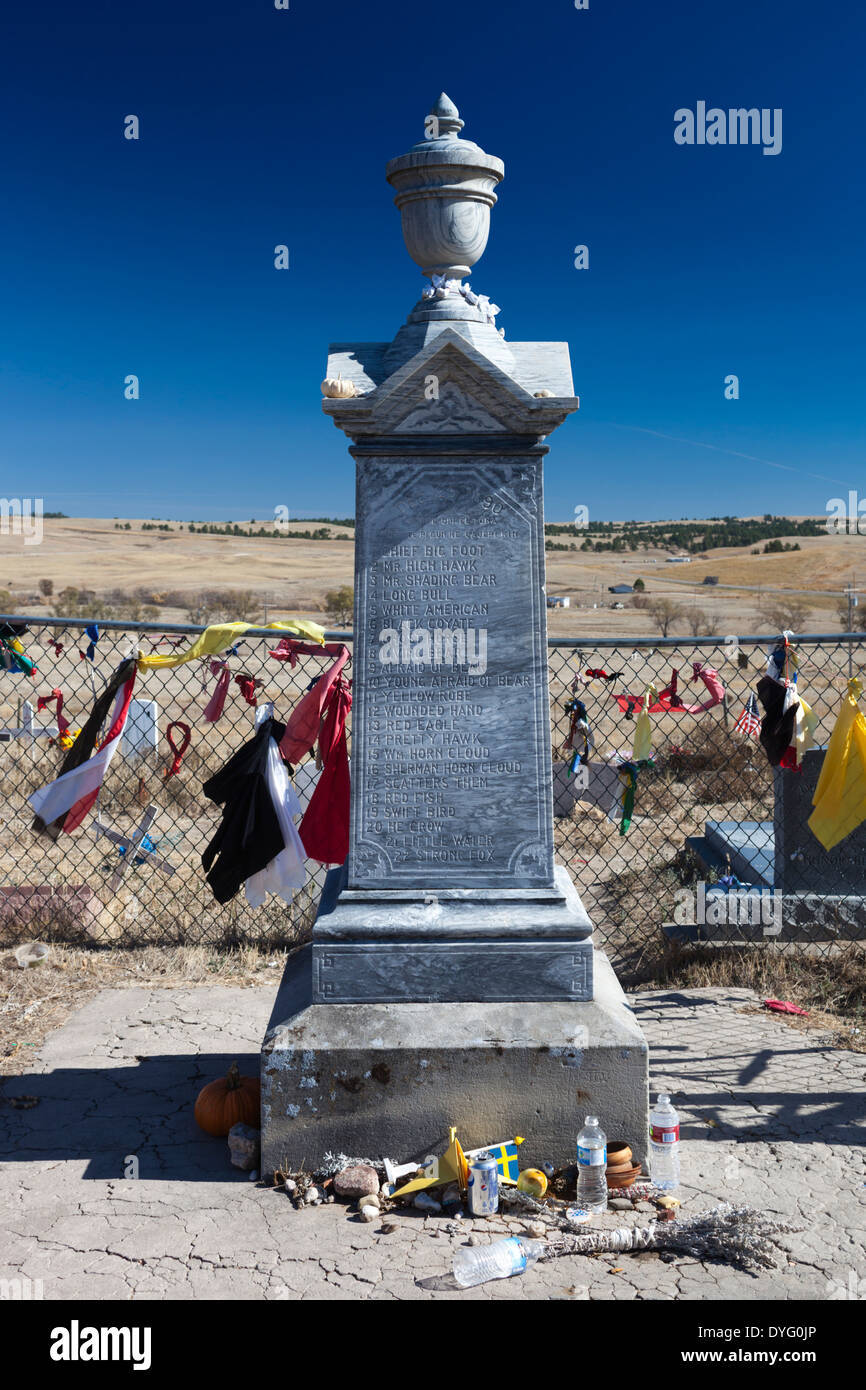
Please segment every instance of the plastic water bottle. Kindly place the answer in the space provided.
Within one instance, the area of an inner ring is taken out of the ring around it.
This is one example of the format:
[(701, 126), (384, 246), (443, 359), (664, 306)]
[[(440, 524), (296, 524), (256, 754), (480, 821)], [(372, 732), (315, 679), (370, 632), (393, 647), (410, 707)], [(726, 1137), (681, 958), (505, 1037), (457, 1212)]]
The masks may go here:
[(668, 1094), (660, 1093), (655, 1107), (650, 1113), (650, 1178), (653, 1184), (662, 1189), (673, 1190), (679, 1187), (680, 1179), (679, 1134), (679, 1117), (672, 1105)]
[(578, 1179), (577, 1188), (577, 1204), (594, 1215), (607, 1211), (607, 1176), (606, 1171), (607, 1159), (606, 1136), (599, 1126), (597, 1117), (587, 1114), (584, 1126), (577, 1138)]
[(544, 1253), (546, 1242), (522, 1237), (511, 1237), (480, 1246), (457, 1248), (453, 1258), (453, 1273), (458, 1283), (463, 1287), (469, 1287), (493, 1280), (523, 1273), (527, 1267)]

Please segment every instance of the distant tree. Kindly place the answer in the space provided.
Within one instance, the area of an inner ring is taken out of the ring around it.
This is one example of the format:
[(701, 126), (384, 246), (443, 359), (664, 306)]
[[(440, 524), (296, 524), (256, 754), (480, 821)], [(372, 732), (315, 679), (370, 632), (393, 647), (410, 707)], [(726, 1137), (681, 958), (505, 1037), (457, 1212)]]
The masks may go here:
[(251, 591), (223, 590), (203, 590), (187, 600), (187, 620), (197, 625), (209, 625), (217, 622), (236, 621), (255, 623), (261, 619), (263, 612), (263, 605), (259, 598)]
[(649, 607), (649, 611), (658, 628), (661, 635), (667, 637), (672, 626), (682, 618), (683, 610), (681, 606), (669, 599), (660, 598), (652, 602)]
[(353, 615), (353, 602), (354, 598), (352, 586), (344, 585), (337, 589), (329, 591), (325, 594), (325, 610), (329, 619), (339, 627), (344, 627), (351, 624)]
[(808, 617), (808, 608), (799, 598), (783, 596), (776, 594), (768, 594), (761, 597), (757, 605), (758, 619), (756, 626), (759, 630), (762, 627), (774, 633), (780, 633), (785, 630), (796, 632), (802, 629)]
[(686, 610), (684, 614), (688, 629), (692, 636), (714, 636), (718, 631), (719, 624), (717, 618), (709, 616), (703, 609), (696, 606)]
[[(858, 606), (851, 607), (850, 615), (851, 631), (866, 631), (866, 605)], [(849, 629), (849, 609), (847, 599), (839, 600), (837, 607), (838, 620), (841, 630), (846, 633)]]
[(44, 597), (49, 597), (53, 595), (54, 589), (53, 581), (49, 579), (40, 579), (38, 583), (39, 592)]
[(634, 582), (633, 587), (634, 592), (639, 593), (643, 593), (645, 590), (645, 583), (641, 578), (637, 578)]

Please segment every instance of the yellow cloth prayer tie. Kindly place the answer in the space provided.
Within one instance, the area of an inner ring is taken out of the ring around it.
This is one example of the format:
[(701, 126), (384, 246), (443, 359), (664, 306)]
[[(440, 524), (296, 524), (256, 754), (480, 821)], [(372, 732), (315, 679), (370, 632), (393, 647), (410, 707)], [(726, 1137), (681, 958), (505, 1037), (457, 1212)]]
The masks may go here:
[(848, 680), (848, 688), (825, 754), (824, 762), (813, 797), (814, 810), (808, 821), (809, 826), (826, 850), (831, 849), (855, 830), (866, 817), (866, 718), (857, 703), (864, 690), (858, 678)]
[(216, 656), (231, 647), (246, 632), (255, 627), (264, 626), (271, 630), (294, 632), (320, 645), (324, 644), (324, 629), (312, 621), (294, 620), (286, 623), (273, 623), (262, 625), (240, 622), (210, 625), (185, 652), (139, 656), (137, 665), (139, 670), (171, 668), (201, 657)]

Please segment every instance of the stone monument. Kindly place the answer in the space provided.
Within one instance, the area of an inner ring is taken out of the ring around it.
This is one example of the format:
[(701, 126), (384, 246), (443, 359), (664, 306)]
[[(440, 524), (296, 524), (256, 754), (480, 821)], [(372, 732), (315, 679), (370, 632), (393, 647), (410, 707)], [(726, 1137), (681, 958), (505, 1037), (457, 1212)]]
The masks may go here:
[[(726, 914), (732, 920), (705, 924), (701, 931), (686, 933), (691, 939), (725, 941), (773, 936), (782, 941), (832, 941), (863, 939), (866, 934), (866, 822), (828, 852), (807, 825), (813, 810), (813, 797), (827, 750), (813, 747), (804, 754), (801, 770), (773, 768), (773, 819), (764, 821), (707, 820), (702, 837), (692, 837), (688, 841), (705, 867), (732, 872), (757, 899), (772, 893), (777, 907), (769, 928), (758, 911)], [(749, 908), (749, 892), (745, 894), (743, 907)]]
[(387, 166), (409, 253), (430, 282), (391, 343), (335, 343), (329, 352), (323, 409), (349, 437), (357, 468), (351, 829), (348, 862), (329, 876), (310, 946), (290, 961), (263, 1048), (263, 1171), (317, 1161), (327, 1151), (407, 1160), (444, 1149), (452, 1123), (468, 1147), (518, 1132), (526, 1136), (525, 1159), (569, 1160), (586, 1110), (599, 1114), (605, 1130), (643, 1153), (647, 1124), (647, 1048), (606, 958), (592, 949), (592, 927), (566, 870), (554, 866), (552, 764), (547, 666), (542, 465), (547, 436), (576, 409), (567, 343), (509, 343), (494, 322), (498, 309), (464, 282), (485, 247), (503, 163), (459, 135), (464, 122), (443, 94), (426, 120), (425, 138)]

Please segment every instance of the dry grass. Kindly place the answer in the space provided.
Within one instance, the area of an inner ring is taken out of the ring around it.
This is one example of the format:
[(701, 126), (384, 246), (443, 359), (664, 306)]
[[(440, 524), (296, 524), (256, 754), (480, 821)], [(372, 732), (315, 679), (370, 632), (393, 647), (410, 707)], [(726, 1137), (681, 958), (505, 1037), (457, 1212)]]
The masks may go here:
[(0, 956), (0, 1075), (17, 1075), (27, 1071), (46, 1036), (102, 989), (134, 987), (176, 988), (213, 984), (244, 987), (278, 982), (289, 953), (285, 950), (267, 951), (251, 945), (223, 952), (202, 946), (150, 947), (139, 949), (80, 949), (64, 945), (53, 945), (47, 958), (39, 965), (21, 970), (12, 951)]
[(678, 988), (729, 987), (753, 989), (764, 998), (774, 998), (796, 1004), (810, 1011), (808, 1018), (789, 1015), (775, 1015), (795, 1029), (817, 1028), (832, 1034), (832, 1045), (862, 1053), (866, 1052), (866, 944), (848, 942), (829, 953), (807, 954), (801, 949), (759, 949), (735, 946), (711, 949), (685, 946), (676, 942), (664, 942), (653, 959), (646, 955), (643, 962), (644, 977), (636, 989), (643, 990), (674, 986)]

